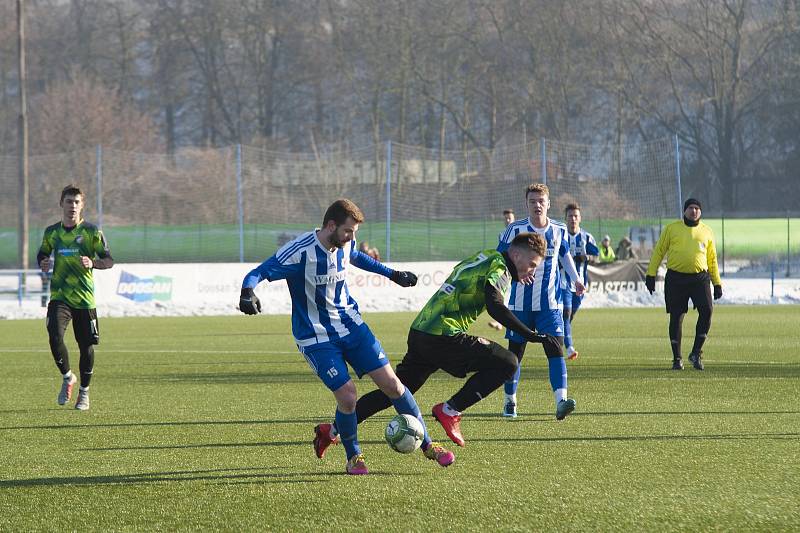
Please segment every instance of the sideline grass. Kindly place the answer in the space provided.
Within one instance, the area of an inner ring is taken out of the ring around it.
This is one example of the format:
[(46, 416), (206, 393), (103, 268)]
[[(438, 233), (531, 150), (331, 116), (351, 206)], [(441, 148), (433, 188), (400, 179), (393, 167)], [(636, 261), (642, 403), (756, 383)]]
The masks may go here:
[[(234, 262), (239, 260), (239, 241), (238, 226), (230, 224), (198, 225), (108, 226), (104, 229), (116, 262)], [(496, 247), (498, 234), (503, 228), (501, 221), (487, 219), (482, 221), (399, 221), (392, 224), (392, 260), (397, 261), (420, 261), (459, 260), (480, 248)], [(726, 258), (786, 257), (788, 243), (792, 255), (800, 253), (800, 219), (790, 219), (788, 228), (786, 218), (769, 219), (726, 219), (724, 244)], [(276, 251), (280, 236), (299, 234), (314, 227), (312, 223), (306, 225), (246, 224), (243, 238), (244, 254), (246, 262), (259, 262)], [(610, 234), (615, 247), (622, 235), (627, 235), (631, 226), (658, 226), (672, 221), (658, 218), (637, 220), (594, 219), (585, 221), (584, 226), (599, 242), (604, 234)], [(7, 269), (18, 265), (17, 234), (15, 228), (0, 228), (0, 265)], [(366, 221), (359, 230), (358, 239), (368, 241), (386, 255), (386, 225), (377, 221)], [(30, 263), (34, 264), (44, 228), (32, 228), (29, 241)], [(720, 219), (704, 219), (714, 230), (720, 257), (722, 253), (722, 225)]]
[[(332, 400), (297, 353), (288, 334), (289, 317), (159, 318), (102, 319), (91, 410), (84, 413), (55, 405), (58, 382), (41, 321), (0, 321), (0, 345), (6, 385), (0, 392), (0, 530), (321, 530), (423, 531), (532, 530), (788, 531), (800, 529), (800, 462), (800, 355), (796, 325), (800, 323), (800, 307), (717, 307), (706, 351), (707, 371), (670, 372), (664, 313), (657, 309), (582, 310), (574, 323), (582, 357), (569, 365), (571, 394), (578, 400), (578, 410), (564, 422), (555, 422), (544, 359), (533, 346), (525, 358), (520, 393), (520, 419), (502, 419), (498, 392), (469, 410), (463, 424), (468, 447), (456, 450), (457, 464), (443, 470), (417, 453), (408, 457), (391, 452), (381, 439), (388, 413), (365, 422), (359, 431), (372, 475), (356, 478), (343, 475), (343, 450), (336, 446), (322, 462), (314, 457), (310, 442), (312, 427), (332, 415)], [(411, 314), (371, 314), (367, 318), (395, 363), (401, 357)], [(438, 372), (416, 396), (425, 413), (456, 390), (462, 382)], [(500, 340), (481, 318), (475, 331)], [(435, 438), (445, 439), (440, 426), (430, 424)], [(688, 315), (685, 330), (693, 331), (694, 314)], [(362, 393), (372, 388), (365, 381), (357, 383)], [(76, 347), (70, 340), (71, 355), (77, 367)]]

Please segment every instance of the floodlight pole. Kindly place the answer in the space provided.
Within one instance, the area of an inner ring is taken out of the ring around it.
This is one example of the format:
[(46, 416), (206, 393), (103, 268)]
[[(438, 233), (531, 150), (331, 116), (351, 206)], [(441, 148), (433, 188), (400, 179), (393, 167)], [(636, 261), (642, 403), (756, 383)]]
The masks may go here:
[(28, 134), (26, 88), (25, 32), (24, 0), (17, 0), (18, 53), (19, 93), (18, 144), (19, 196), (19, 214), (18, 249), (20, 261), (20, 269), (28, 270), (29, 204), (28, 147)]

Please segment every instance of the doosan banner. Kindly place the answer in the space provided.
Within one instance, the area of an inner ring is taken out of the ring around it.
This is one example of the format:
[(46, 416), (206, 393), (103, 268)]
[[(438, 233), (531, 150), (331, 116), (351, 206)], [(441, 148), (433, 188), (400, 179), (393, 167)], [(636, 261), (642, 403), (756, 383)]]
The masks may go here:
[[(203, 312), (213, 309), (221, 312), (235, 311), (243, 278), (256, 265), (236, 263), (209, 263), (203, 264), (117, 264), (110, 270), (94, 270), (98, 306), (105, 305), (150, 308), (184, 307), (192, 306)], [(410, 288), (401, 288), (387, 278), (352, 267), (347, 272), (347, 286), (363, 311), (395, 311), (420, 309), (445, 280), (456, 262), (429, 262), (424, 263), (391, 263), (391, 268), (414, 271), (418, 276), (418, 285)], [(263, 282), (256, 289), (265, 313), (282, 314), (291, 313), (291, 300), (285, 281)]]

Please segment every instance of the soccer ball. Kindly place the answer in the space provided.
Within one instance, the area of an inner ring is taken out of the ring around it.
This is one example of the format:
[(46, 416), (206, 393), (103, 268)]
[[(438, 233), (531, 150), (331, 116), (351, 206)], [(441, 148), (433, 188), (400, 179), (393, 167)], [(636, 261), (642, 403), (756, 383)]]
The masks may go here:
[(398, 414), (391, 419), (385, 429), (385, 438), (390, 448), (400, 453), (409, 453), (413, 452), (419, 448), (424, 437), (424, 430), (422, 425), (416, 417), (405, 414), (402, 415)]

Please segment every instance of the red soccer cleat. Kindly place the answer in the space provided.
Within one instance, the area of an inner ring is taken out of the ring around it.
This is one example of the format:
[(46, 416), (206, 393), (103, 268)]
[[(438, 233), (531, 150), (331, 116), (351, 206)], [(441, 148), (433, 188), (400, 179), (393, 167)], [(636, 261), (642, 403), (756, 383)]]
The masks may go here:
[(432, 408), (432, 414), (443, 427), (448, 437), (457, 445), (463, 447), (465, 446), (465, 441), (461, 433), (460, 426), (461, 417), (457, 415), (455, 416), (446, 415), (443, 408), (445, 404), (439, 403)]
[(324, 456), (328, 447), (332, 444), (338, 444), (338, 437), (331, 438), (330, 435), (332, 424), (328, 423), (324, 423), (316, 426), (314, 429), (315, 436), (313, 440), (313, 443), (315, 454), (321, 460)]

